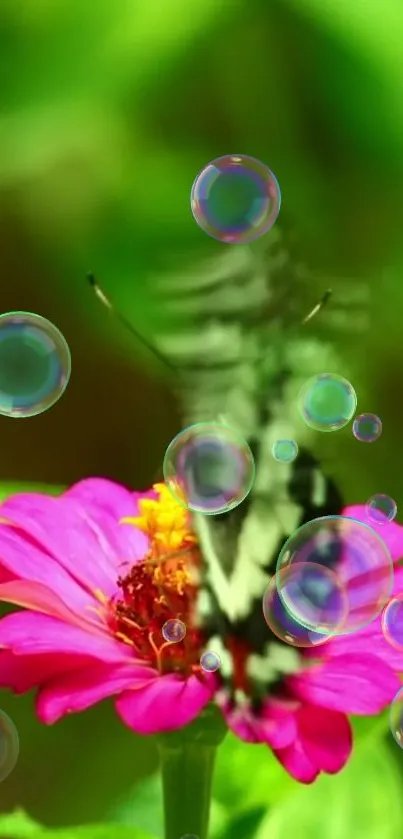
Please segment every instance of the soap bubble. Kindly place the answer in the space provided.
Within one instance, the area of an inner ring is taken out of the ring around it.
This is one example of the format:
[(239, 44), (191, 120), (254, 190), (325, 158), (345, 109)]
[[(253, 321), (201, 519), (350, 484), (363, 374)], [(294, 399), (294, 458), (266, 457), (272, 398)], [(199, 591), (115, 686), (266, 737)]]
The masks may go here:
[[(268, 627), (278, 638), (291, 646), (305, 648), (314, 647), (324, 643), (338, 632), (345, 619), (347, 602), (332, 572), (327, 569), (321, 569), (317, 575), (306, 563), (306, 567), (301, 569), (285, 568), (271, 578), (263, 598), (263, 614)], [(326, 603), (326, 596), (317, 597), (308, 587), (314, 584), (327, 588), (327, 603), (323, 609), (320, 602), (322, 597), (322, 606)], [(305, 626), (300, 622), (301, 618), (307, 618), (309, 623), (316, 623), (316, 630)], [(290, 600), (291, 610), (286, 605), (279, 592)], [(304, 574), (308, 592), (303, 592)], [(293, 613), (293, 609), (298, 613), (298, 619)]]
[[(277, 566), (277, 576), (285, 568), (291, 567), (299, 563), (316, 563), (333, 571), (346, 594), (348, 602), (348, 613), (339, 634), (347, 634), (367, 626), (378, 616), (390, 598), (393, 584), (393, 562), (386, 544), (375, 530), (363, 522), (344, 516), (329, 516), (315, 519), (302, 525), (285, 543), (279, 555)], [(292, 609), (292, 604), (288, 605), (287, 592), (279, 585), (279, 594), (288, 610)]]
[(280, 209), (281, 197), (279, 185), (274, 175), (268, 167), (255, 158), (244, 155), (225, 155), (214, 160), (207, 164), (195, 179), (191, 192), (191, 207), (194, 218), (203, 231), (212, 237), (224, 243), (243, 244), (253, 241), (267, 233), (275, 223)]
[(231, 428), (223, 424), (204, 422), (189, 427), (177, 435), (169, 445), (165, 455), (163, 467), (164, 479), (170, 491), (177, 501), (190, 510), (212, 515), (227, 512), (239, 505), (250, 492), (255, 474), (254, 458), (247, 442)]
[(181, 641), (185, 638), (186, 634), (186, 626), (181, 620), (177, 619), (168, 619), (164, 624), (162, 628), (162, 633), (165, 640), (172, 643), (176, 643)]
[(393, 737), (400, 748), (403, 748), (403, 687), (398, 691), (393, 700), (390, 707), (389, 718), (390, 727)]
[(50, 321), (36, 314), (24, 312), (10, 312), (0, 316), (0, 415), (16, 418), (23, 418), (35, 416), (42, 413), (51, 407), (60, 399), (66, 388), (70, 377), (71, 367), (70, 351), (62, 334)]
[(17, 762), (19, 754), (19, 739), (17, 730), (14, 724), (5, 712), (0, 711), (0, 781), (3, 781), (11, 772), (14, 768)]
[(376, 441), (380, 436), (382, 432), (382, 423), (379, 417), (374, 414), (368, 413), (364, 413), (357, 416), (354, 420), (352, 428), (353, 434), (356, 439), (361, 442), (368, 442), (370, 443)]
[(385, 494), (376, 494), (367, 501), (366, 510), (369, 523), (375, 525), (379, 525), (386, 524), (394, 520), (397, 514), (397, 504), (392, 498)]
[(209, 651), (202, 654), (200, 661), (200, 665), (202, 669), (206, 672), (216, 672), (219, 668), (221, 664), (220, 657), (215, 652)]
[(403, 594), (399, 594), (392, 598), (385, 608), (382, 614), (382, 630), (385, 638), (391, 646), (398, 650), (403, 651)]
[(276, 461), (285, 463), (289, 463), (295, 460), (298, 454), (298, 444), (293, 440), (284, 439), (286, 440), (279, 440), (274, 443), (272, 447), (272, 452), (273, 456)]
[(347, 380), (336, 374), (329, 373), (317, 375), (311, 378), (303, 385), (298, 398), (298, 408), (305, 423), (313, 430), (324, 432), (337, 431), (344, 427), (352, 418), (356, 409), (357, 401), (355, 390)]

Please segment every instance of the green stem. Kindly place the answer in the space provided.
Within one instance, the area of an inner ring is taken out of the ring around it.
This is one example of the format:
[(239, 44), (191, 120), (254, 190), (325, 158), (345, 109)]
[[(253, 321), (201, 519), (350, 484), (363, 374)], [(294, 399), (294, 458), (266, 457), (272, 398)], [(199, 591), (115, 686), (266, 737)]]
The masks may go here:
[(212, 779), (217, 748), (225, 736), (226, 727), (220, 713), (215, 706), (208, 706), (192, 724), (178, 731), (160, 735), (157, 739), (160, 753), (162, 776), (165, 825), (165, 839), (181, 839), (189, 833), (201, 839), (207, 839), (210, 809)]

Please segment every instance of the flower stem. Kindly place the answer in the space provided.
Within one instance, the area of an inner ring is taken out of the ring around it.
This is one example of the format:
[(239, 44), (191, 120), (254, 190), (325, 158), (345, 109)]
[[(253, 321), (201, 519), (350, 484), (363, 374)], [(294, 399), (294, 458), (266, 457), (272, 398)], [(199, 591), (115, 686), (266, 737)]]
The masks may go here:
[(165, 825), (165, 839), (181, 839), (189, 834), (202, 839), (207, 839), (210, 809), (212, 779), (217, 748), (224, 738), (227, 729), (220, 713), (215, 706), (208, 706), (194, 722), (182, 729), (161, 735), (157, 739), (161, 760)]

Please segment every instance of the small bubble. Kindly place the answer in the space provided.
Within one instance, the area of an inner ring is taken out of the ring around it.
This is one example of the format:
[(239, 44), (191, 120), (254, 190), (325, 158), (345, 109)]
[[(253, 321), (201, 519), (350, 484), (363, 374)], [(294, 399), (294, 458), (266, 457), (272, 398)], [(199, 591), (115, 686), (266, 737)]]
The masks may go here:
[(279, 440), (274, 443), (272, 447), (272, 455), (276, 461), (285, 463), (289, 463), (295, 460), (298, 454), (298, 444), (293, 440), (287, 440)]
[(382, 423), (380, 419), (377, 415), (369, 413), (365, 413), (357, 416), (354, 420), (352, 428), (353, 434), (358, 441), (371, 443), (377, 440), (381, 436), (382, 430)]
[(186, 626), (181, 620), (177, 619), (168, 619), (164, 624), (162, 628), (162, 634), (165, 640), (172, 643), (177, 643), (181, 641), (185, 638), (186, 634)]
[(353, 416), (357, 405), (357, 398), (353, 386), (344, 378), (338, 375), (329, 373), (317, 375), (308, 380), (301, 389), (298, 399), (298, 408), (305, 423), (313, 430), (324, 432), (330, 432), (339, 430), (349, 423)]
[(244, 244), (260, 238), (270, 230), (276, 221), (280, 209), (281, 197), (279, 185), (274, 175), (267, 166), (255, 158), (245, 155), (226, 155), (213, 160), (207, 164), (195, 179), (191, 192), (191, 209), (196, 222), (202, 230), (210, 236), (224, 243), (235, 244)]
[(14, 768), (17, 762), (19, 754), (19, 739), (17, 730), (14, 724), (5, 712), (0, 711), (0, 781), (3, 781), (11, 772)]
[(390, 707), (389, 718), (390, 727), (393, 737), (400, 748), (403, 748), (403, 688), (400, 688), (393, 700)]
[(381, 525), (386, 524), (394, 520), (397, 514), (397, 504), (392, 498), (384, 494), (376, 494), (367, 501), (366, 510), (368, 520), (370, 524), (374, 524)]
[(71, 366), (70, 352), (66, 341), (60, 331), (48, 320), (36, 314), (25, 312), (12, 312), (0, 315), (0, 414), (14, 418), (23, 418), (35, 416), (42, 413), (54, 405), (64, 393), (70, 378)]
[(219, 656), (215, 652), (209, 651), (202, 654), (200, 661), (201, 668), (206, 672), (214, 672), (218, 670), (221, 664)]

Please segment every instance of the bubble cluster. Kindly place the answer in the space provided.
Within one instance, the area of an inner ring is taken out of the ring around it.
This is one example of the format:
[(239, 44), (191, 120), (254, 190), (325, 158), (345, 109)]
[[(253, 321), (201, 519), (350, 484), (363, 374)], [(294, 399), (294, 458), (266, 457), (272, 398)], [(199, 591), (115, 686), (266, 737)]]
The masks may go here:
[(274, 443), (272, 447), (272, 454), (275, 460), (279, 462), (285, 463), (289, 463), (293, 462), (296, 458), (298, 454), (298, 444), (294, 440), (288, 439), (279, 440)]
[(390, 728), (393, 736), (396, 742), (400, 748), (403, 748), (403, 688), (401, 688), (395, 696), (390, 706), (389, 719)]
[(162, 628), (162, 634), (165, 640), (172, 643), (177, 643), (181, 641), (185, 638), (186, 634), (186, 626), (181, 620), (177, 619), (168, 619), (164, 624)]
[(344, 516), (330, 516), (315, 519), (301, 526), (287, 541), (280, 552), (277, 564), (278, 593), (288, 612), (293, 605), (288, 603), (288, 591), (281, 586), (281, 575), (285, 569), (301, 563), (315, 563), (334, 572), (347, 598), (348, 612), (338, 634), (347, 634), (365, 627), (378, 616), (390, 598), (393, 584), (393, 562), (387, 546), (375, 530), (363, 522)]
[(170, 491), (177, 501), (190, 510), (210, 515), (227, 512), (240, 504), (250, 492), (254, 480), (255, 468), (253, 455), (247, 442), (231, 428), (222, 424), (205, 422), (191, 426), (179, 433), (169, 445), (165, 455), (163, 467), (164, 479)]
[(391, 599), (385, 608), (382, 614), (382, 630), (385, 638), (391, 646), (398, 650), (403, 651), (403, 594), (399, 594)]
[(24, 312), (10, 312), (0, 316), (0, 415), (16, 418), (24, 418), (38, 415), (50, 408), (59, 400), (66, 388), (70, 377), (71, 367), (70, 351), (62, 334), (50, 321), (36, 314)]
[(3, 781), (11, 772), (14, 768), (17, 762), (19, 754), (19, 739), (17, 729), (12, 721), (5, 712), (0, 711), (0, 781)]
[[(263, 615), (270, 630), (282, 641), (291, 646), (305, 648), (314, 647), (324, 643), (332, 637), (339, 628), (336, 618), (336, 612), (329, 609), (328, 615), (314, 604), (313, 596), (303, 596), (300, 588), (301, 582), (293, 569), (284, 568), (270, 580), (263, 598)], [(311, 622), (317, 618), (320, 612), (320, 631), (305, 627), (301, 622), (301, 617), (308, 616)], [(289, 610), (280, 596), (280, 591), (289, 595), (292, 603), (299, 612), (297, 619)], [(344, 609), (340, 619), (344, 620)], [(325, 579), (325, 571), (321, 580)], [(328, 625), (325, 620), (331, 621)]]
[(302, 386), (298, 399), (298, 408), (305, 423), (313, 430), (324, 432), (337, 431), (344, 427), (352, 418), (355, 412), (357, 404), (357, 398), (353, 386), (344, 378), (336, 374), (327, 373), (313, 376)]
[(366, 502), (366, 512), (369, 523), (375, 525), (382, 525), (393, 521), (397, 514), (397, 504), (391, 497), (385, 494), (375, 494)]
[(220, 658), (216, 652), (208, 651), (203, 653), (200, 659), (200, 665), (202, 669), (206, 672), (216, 672), (219, 668), (221, 664)]
[(244, 244), (257, 239), (267, 233), (275, 223), (280, 209), (281, 197), (279, 185), (274, 175), (267, 166), (255, 158), (245, 155), (226, 155), (215, 159), (206, 165), (195, 179), (191, 192), (191, 209), (196, 222), (206, 234), (224, 243)]
[(382, 423), (380, 419), (377, 415), (369, 413), (364, 413), (357, 416), (354, 420), (352, 427), (353, 435), (358, 441), (371, 443), (376, 441), (381, 436), (382, 430)]

